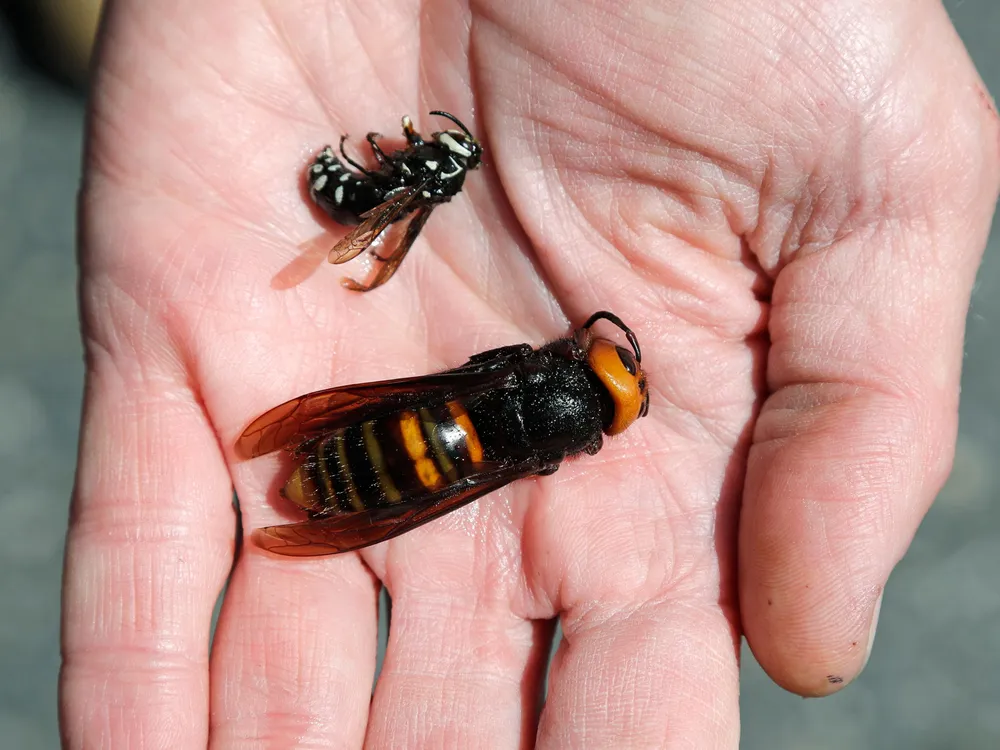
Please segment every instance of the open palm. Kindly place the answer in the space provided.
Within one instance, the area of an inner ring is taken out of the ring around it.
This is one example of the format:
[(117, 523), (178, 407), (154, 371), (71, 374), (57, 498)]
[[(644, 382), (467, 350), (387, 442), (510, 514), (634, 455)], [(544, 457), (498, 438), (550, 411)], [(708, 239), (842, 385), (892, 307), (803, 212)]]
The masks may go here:
[[(941, 8), (934, 3), (704, 2), (351, 2), (175, 2), (110, 1), (94, 95), (82, 215), (82, 302), (88, 369), (80, 464), (68, 545), (64, 614), (63, 731), (69, 746), (223, 747), (262, 743), (278, 747), (734, 747), (738, 736), (738, 643), (743, 631), (771, 677), (803, 695), (830, 693), (864, 667), (884, 583), (949, 469), (954, 437), (964, 314), (998, 185), (997, 119)], [(520, 482), (415, 532), (357, 554), (305, 560), (278, 560), (246, 547), (237, 563), (210, 658), (206, 636), (215, 599), (230, 569), (235, 540), (231, 488), (240, 496), (244, 531), (294, 519), (277, 495), (279, 459), (237, 460), (232, 443), (249, 420), (282, 400), (322, 387), (444, 370), (489, 347), (554, 339), (598, 309), (615, 311), (638, 333), (651, 386), (650, 416), (594, 456), (568, 462), (554, 476)], [(436, 128), (428, 109), (455, 111), (484, 142), (487, 160), (457, 199), (434, 212), (410, 256), (387, 286), (364, 296), (340, 288), (344, 268), (325, 266), (294, 287), (277, 284), (321, 225), (303, 193), (302, 168), (319, 147), (349, 132), (356, 150), (368, 129), (394, 135), (404, 113), (424, 132)], [(393, 619), (384, 670), (371, 703), (379, 580), (393, 596)], [(541, 686), (555, 617), (565, 630), (539, 720)]]

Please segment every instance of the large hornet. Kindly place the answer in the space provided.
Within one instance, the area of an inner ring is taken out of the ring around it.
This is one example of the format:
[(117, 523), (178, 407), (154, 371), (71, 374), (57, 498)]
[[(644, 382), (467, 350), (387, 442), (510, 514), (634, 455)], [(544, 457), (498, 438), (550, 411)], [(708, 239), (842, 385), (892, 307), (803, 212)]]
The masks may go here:
[[(616, 316), (601, 310), (571, 335), (535, 349), (528, 344), (507, 346), (475, 355), (464, 365), (438, 374), (339, 387), (300, 396), (269, 411), (248, 425), (235, 447), (247, 459), (283, 449), (292, 453), (298, 463), (280, 493), (305, 510), (310, 518), (303, 522), (257, 529), (252, 535), (256, 545), (279, 555), (310, 556), (347, 552), (388, 540), (452, 511), (520, 478), (554, 473), (565, 458), (579, 453), (596, 454), (603, 446), (603, 435), (618, 435), (649, 412), (649, 394), (636, 335)], [(626, 335), (631, 351), (591, 332), (591, 327), (601, 319), (612, 322)]]

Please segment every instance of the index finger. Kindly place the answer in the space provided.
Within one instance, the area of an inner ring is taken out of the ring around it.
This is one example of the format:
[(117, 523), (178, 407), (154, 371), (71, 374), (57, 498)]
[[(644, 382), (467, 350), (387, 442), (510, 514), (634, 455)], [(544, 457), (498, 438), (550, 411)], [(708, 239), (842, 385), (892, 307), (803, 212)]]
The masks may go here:
[(208, 736), (208, 654), (211, 613), (232, 561), (235, 528), (231, 504), (231, 485), (214, 434), (192, 392), (177, 378), (155, 374), (135, 357), (88, 343), (89, 363), (78, 471), (67, 542), (63, 596), (60, 719), (63, 742), (70, 747), (205, 747)]

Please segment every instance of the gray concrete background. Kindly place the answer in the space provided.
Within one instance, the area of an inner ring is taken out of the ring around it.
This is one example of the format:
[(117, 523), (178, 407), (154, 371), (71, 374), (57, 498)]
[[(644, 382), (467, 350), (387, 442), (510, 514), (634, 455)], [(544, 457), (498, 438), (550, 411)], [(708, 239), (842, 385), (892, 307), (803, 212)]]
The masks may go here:
[[(13, 48), (6, 28), (0, 25), (0, 409), (0, 684), (0, 747), (22, 750), (57, 747), (56, 702), (62, 538), (74, 467), (83, 372), (77, 329), (74, 249), (75, 194), (78, 177), (84, 99), (28, 68)], [(860, 680), (835, 697), (805, 701), (772, 686), (747, 653), (743, 680), (744, 748), (912, 748), (926, 750), (1000, 748), (1000, 513), (997, 447), (1000, 437), (1000, 349), (996, 333), (1000, 316), (1000, 231), (995, 229), (980, 273), (968, 326), (959, 447), (954, 474), (888, 585), (873, 657)], [(946, 4), (991, 92), (1000, 92), (1000, 4), (995, 0), (955, 0)]]

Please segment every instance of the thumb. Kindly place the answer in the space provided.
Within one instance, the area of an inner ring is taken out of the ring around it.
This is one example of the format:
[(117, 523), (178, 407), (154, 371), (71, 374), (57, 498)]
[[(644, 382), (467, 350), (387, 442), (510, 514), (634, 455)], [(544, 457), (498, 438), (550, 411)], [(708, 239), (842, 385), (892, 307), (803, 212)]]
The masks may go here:
[[(982, 88), (970, 66), (965, 81), (943, 80), (935, 92), (951, 105), (927, 115), (921, 142), (901, 160), (902, 146), (877, 149), (886, 158), (866, 161), (865, 174), (887, 174), (875, 202), (859, 187), (854, 205), (878, 205), (868, 216), (851, 215), (851, 226), (820, 250), (804, 250), (778, 274), (772, 297), (768, 381), (770, 396), (762, 407), (749, 456), (739, 541), (740, 597), (744, 631), (757, 660), (777, 683), (804, 696), (831, 693), (860, 673), (870, 652), (884, 585), (950, 470), (957, 428), (957, 411), (965, 314), (997, 194), (998, 171), (996, 114), (981, 104)], [(855, 146), (863, 155), (873, 152), (871, 141)]]

